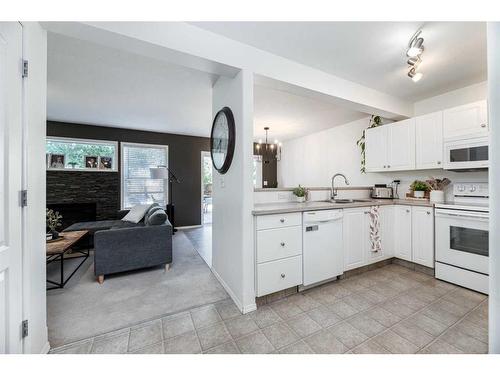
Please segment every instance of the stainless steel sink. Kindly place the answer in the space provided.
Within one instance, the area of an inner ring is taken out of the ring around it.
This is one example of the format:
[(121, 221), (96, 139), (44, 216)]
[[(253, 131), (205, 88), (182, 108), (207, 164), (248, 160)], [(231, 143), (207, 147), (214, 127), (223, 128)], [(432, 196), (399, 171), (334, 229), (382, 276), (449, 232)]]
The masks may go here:
[(329, 199), (324, 201), (323, 202), (339, 204), (360, 203), (363, 202), (369, 202), (372, 200), (368, 199)]

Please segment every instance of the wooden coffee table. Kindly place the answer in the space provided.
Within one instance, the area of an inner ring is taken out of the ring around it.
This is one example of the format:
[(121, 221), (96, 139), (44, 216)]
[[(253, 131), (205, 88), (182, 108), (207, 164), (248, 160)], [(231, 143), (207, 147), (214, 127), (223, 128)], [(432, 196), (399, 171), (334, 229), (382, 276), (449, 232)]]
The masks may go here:
[[(60, 264), (60, 281), (57, 282), (47, 279), (47, 283), (55, 285), (46, 289), (49, 290), (63, 288), (66, 284), (86, 260), (89, 256), (89, 249), (83, 250), (73, 250), (72, 251), (72, 246), (89, 233), (87, 230), (64, 232), (61, 234), (64, 238), (58, 241), (50, 242), (46, 244), (46, 265), (59, 260)], [(82, 258), (82, 260), (69, 276), (64, 280), (64, 261), (67, 259), (75, 259), (78, 258)], [(73, 254), (81, 254), (74, 256), (66, 256), (71, 250)]]

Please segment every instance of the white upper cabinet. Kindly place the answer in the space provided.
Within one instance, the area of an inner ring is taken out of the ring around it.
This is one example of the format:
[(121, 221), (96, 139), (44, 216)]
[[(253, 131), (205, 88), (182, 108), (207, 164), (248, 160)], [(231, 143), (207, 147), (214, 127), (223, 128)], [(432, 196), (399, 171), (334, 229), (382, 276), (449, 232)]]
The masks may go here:
[(412, 256), (413, 262), (427, 267), (434, 268), (434, 217), (432, 207), (412, 207)]
[(437, 112), (421, 116), (415, 118), (416, 148), (416, 169), (426, 169), (443, 168), (443, 111)]
[(388, 135), (387, 126), (379, 126), (379, 127), (368, 129), (366, 131), (365, 149), (366, 171), (370, 172), (387, 171), (388, 157), (387, 149)]
[(443, 131), (445, 139), (465, 137), (468, 136), (479, 136), (487, 134), (488, 130), (487, 113), (487, 104), (486, 100), (476, 102), (448, 109), (443, 111)]
[(366, 172), (379, 172), (408, 170), (415, 169), (415, 119), (410, 119), (366, 130)]
[(412, 261), (412, 215), (410, 206), (395, 206), (394, 225), (394, 241), (395, 257), (409, 261)]
[(392, 171), (408, 170), (415, 169), (415, 119), (408, 119), (387, 125), (388, 129), (388, 157), (387, 170)]

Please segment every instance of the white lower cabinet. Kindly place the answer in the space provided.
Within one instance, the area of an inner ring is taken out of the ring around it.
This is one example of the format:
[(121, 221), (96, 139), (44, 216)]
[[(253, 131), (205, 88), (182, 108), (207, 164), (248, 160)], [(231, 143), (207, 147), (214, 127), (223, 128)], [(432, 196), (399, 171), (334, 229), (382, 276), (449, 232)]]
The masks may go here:
[(412, 262), (412, 206), (395, 206), (394, 221), (394, 247), (395, 257)]
[(256, 257), (256, 292), (257, 296), (262, 296), (286, 289), (303, 283), (302, 258), (302, 213), (288, 213), (284, 214), (260, 216), (256, 217), (255, 229)]
[(433, 209), (429, 207), (412, 207), (412, 252), (413, 262), (419, 264), (429, 267), (434, 268), (434, 220)]
[(395, 206), (394, 225), (394, 235), (395, 257), (429, 267), (434, 268), (434, 216), (432, 207), (408, 206)]
[(260, 264), (257, 265), (257, 296), (262, 296), (298, 285), (302, 284), (302, 256), (294, 256), (296, 257), (287, 258)]
[(369, 215), (370, 207), (344, 209), (343, 233), (344, 251), (344, 271), (350, 270), (385, 259), (392, 257), (394, 252), (393, 247), (392, 225), (393, 221), (393, 206), (379, 206), (379, 227), (381, 239), (381, 250), (374, 252), (371, 247), (370, 230), (370, 222)]
[(344, 271), (354, 269), (365, 265), (366, 260), (365, 257), (365, 250), (367, 245), (368, 237), (367, 227), (365, 224), (365, 219), (367, 208), (355, 208), (351, 209), (344, 209), (343, 224), (344, 261)]

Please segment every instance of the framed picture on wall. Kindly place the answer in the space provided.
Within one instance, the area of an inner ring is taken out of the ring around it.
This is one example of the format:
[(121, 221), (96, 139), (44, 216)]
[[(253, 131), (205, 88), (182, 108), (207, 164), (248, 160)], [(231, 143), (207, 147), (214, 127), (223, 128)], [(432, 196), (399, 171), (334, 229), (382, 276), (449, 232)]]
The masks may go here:
[(65, 167), (65, 155), (61, 154), (50, 154), (50, 163), (49, 167), (52, 169), (64, 169)]
[(99, 156), (99, 169), (106, 170), (112, 170), (113, 168), (113, 161), (112, 157), (105, 157), (101, 156), (100, 158)]
[(98, 167), (98, 157), (96, 156), (86, 156), (85, 159), (85, 168), (90, 169), (97, 169)]

